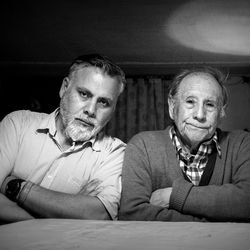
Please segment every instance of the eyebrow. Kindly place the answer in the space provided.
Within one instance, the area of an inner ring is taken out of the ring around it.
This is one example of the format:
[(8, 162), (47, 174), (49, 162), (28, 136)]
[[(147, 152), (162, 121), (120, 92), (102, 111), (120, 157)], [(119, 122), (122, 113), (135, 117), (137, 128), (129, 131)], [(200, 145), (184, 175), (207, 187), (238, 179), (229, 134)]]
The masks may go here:
[[(92, 96), (94, 96), (92, 92), (88, 89), (87, 88), (78, 86), (78, 88), (77, 86), (78, 91), (84, 91), (91, 95)], [(113, 103), (114, 100), (111, 98), (110, 97), (98, 96), (97, 100), (98, 98), (98, 100), (103, 99), (109, 102), (110, 104)]]
[[(217, 97), (211, 96), (212, 97), (208, 97), (203, 100), (217, 101), (218, 98), (219, 101), (220, 97), (216, 98)], [(187, 94), (185, 92), (183, 96), (185, 98), (198, 98), (198, 97), (192, 94), (185, 95)]]

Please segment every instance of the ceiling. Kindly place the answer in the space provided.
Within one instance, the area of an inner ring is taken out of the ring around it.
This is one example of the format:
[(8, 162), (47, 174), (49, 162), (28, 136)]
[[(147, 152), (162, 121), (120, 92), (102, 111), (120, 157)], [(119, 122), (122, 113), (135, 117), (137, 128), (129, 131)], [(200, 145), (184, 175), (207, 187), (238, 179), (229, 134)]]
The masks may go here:
[(81, 54), (96, 52), (107, 55), (122, 66), (127, 74), (171, 74), (181, 67), (186, 67), (196, 64), (208, 64), (229, 69), (232, 73), (250, 75), (250, 0), (194, 0), (190, 1), (184, 0), (129, 0), (125, 1), (121, 0), (92, 1), (86, 0), (51, 0), (13, 1), (9, 0), (1, 3), (0, 14), (1, 31), (0, 48), (0, 68), (2, 72), (20, 74), (61, 74), (72, 60), (72, 59)]

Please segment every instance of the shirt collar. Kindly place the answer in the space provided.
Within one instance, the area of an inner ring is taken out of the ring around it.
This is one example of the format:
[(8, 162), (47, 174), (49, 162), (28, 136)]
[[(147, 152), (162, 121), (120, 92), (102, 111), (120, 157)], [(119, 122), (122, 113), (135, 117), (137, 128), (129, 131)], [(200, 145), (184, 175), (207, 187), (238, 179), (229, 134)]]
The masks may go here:
[(38, 133), (50, 133), (53, 137), (55, 136), (57, 131), (56, 128), (56, 116), (57, 116), (59, 112), (59, 108), (53, 112), (45, 117), (40, 124), (37, 130), (35, 131)]
[[(49, 133), (54, 138), (57, 132), (56, 125), (56, 118), (59, 114), (59, 108), (57, 108), (57, 109), (46, 117), (41, 123), (36, 131), (38, 133)], [(101, 146), (100, 142), (103, 138), (104, 137), (104, 133), (102, 130), (98, 135), (91, 139), (82, 143), (79, 143), (80, 147), (81, 147), (86, 144), (89, 143), (94, 151), (100, 152), (101, 150)]]
[[(172, 126), (169, 131), (170, 135), (170, 137), (176, 147), (177, 151), (178, 152), (183, 151), (183, 148), (180, 142), (180, 138), (178, 138), (178, 133), (177, 135), (175, 126)], [(209, 145), (213, 143), (214, 143), (216, 149), (219, 156), (220, 158), (221, 156), (221, 148), (219, 144), (218, 139), (217, 131), (216, 130), (213, 136), (210, 140), (206, 141), (200, 145), (201, 148), (201, 145)]]

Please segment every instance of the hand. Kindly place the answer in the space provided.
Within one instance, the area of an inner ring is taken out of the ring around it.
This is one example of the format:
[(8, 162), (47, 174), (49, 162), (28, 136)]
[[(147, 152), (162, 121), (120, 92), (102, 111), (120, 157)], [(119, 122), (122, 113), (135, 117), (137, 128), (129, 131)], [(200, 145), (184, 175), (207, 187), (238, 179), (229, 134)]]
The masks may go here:
[(157, 206), (164, 207), (168, 208), (169, 206), (169, 202), (172, 191), (172, 187), (168, 187), (168, 188), (159, 189), (154, 191), (151, 195), (150, 202), (150, 204)]

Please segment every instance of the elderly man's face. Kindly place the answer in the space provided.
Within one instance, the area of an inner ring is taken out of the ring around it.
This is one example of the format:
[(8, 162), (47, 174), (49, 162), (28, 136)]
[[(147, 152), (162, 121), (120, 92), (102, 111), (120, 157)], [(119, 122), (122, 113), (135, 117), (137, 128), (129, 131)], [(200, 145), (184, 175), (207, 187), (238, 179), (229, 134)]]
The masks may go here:
[(174, 120), (183, 143), (191, 149), (196, 149), (200, 143), (209, 139), (212, 137), (221, 118), (224, 114), (224, 110), (221, 103), (222, 93), (222, 89), (218, 83), (211, 75), (203, 73), (199, 73), (195, 74), (192, 74), (185, 77), (180, 84), (176, 96), (169, 100), (169, 109), (170, 117)]

